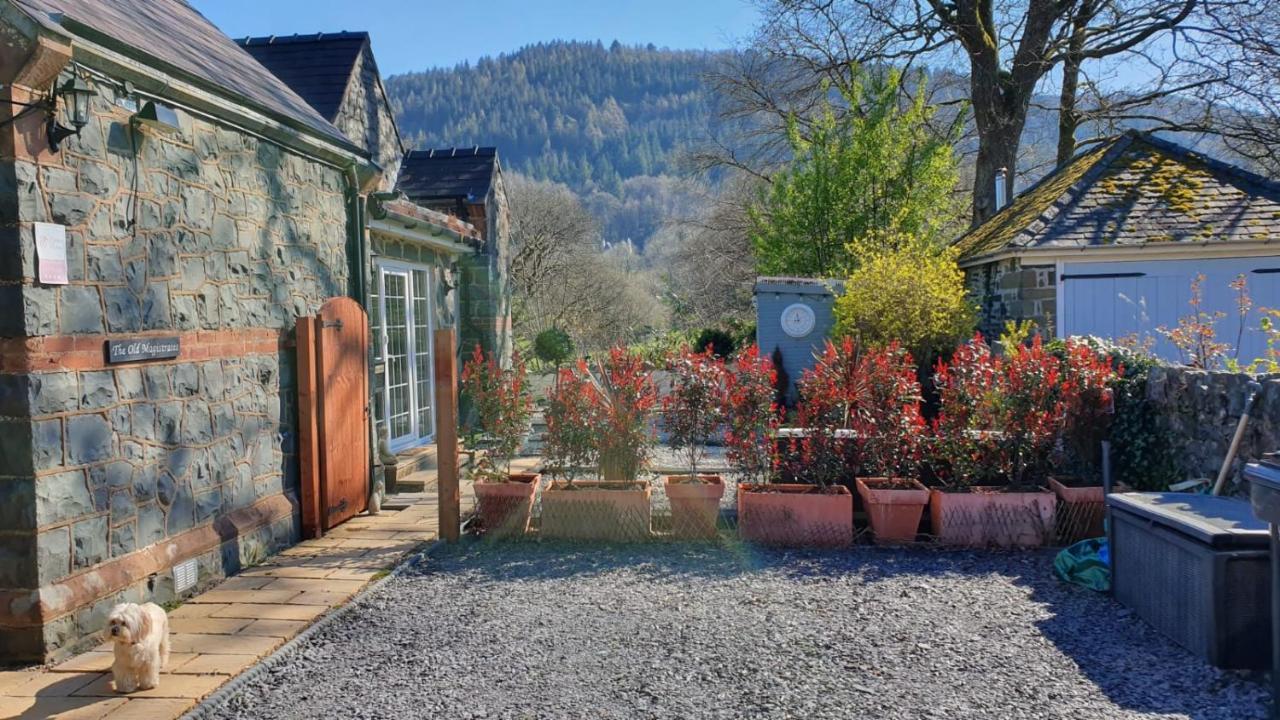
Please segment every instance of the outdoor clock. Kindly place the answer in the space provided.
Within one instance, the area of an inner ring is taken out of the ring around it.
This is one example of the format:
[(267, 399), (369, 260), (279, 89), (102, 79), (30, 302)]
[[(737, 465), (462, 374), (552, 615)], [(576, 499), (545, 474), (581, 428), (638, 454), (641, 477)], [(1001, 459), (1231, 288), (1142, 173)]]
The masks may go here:
[(794, 303), (784, 309), (781, 316), (781, 325), (784, 332), (792, 338), (802, 338), (807, 336), (813, 331), (816, 319), (813, 309), (808, 305), (801, 303)]

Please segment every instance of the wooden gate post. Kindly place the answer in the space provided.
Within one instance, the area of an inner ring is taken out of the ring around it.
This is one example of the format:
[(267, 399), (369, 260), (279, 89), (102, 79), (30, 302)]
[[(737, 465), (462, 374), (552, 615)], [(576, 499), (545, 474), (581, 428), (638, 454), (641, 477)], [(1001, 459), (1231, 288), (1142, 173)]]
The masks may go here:
[(436, 398), (436, 435), (438, 450), (438, 515), (440, 536), (448, 542), (457, 542), (459, 538), (461, 517), (459, 480), (458, 473), (458, 413), (456, 347), (455, 331), (451, 329), (436, 330), (434, 337), (434, 367)]
[(323, 503), (320, 472), (319, 423), (319, 390), (317, 380), (317, 338), (315, 318), (308, 316), (298, 317), (296, 328), (297, 378), (299, 398), (300, 446), (299, 458), (301, 475), (300, 500), (302, 507), (303, 538), (317, 538), (323, 536)]

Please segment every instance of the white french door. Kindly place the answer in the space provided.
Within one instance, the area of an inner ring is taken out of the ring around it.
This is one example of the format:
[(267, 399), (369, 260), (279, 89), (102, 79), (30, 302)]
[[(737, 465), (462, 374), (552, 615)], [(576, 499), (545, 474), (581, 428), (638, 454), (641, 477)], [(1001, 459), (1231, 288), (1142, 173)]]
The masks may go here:
[(375, 404), (379, 412), (378, 421), (387, 430), (392, 450), (396, 451), (431, 441), (434, 436), (433, 331), (433, 311), (430, 287), (430, 269), (420, 266), (381, 260), (377, 265), (372, 304), (376, 361), (383, 365), (382, 379), (375, 389)]

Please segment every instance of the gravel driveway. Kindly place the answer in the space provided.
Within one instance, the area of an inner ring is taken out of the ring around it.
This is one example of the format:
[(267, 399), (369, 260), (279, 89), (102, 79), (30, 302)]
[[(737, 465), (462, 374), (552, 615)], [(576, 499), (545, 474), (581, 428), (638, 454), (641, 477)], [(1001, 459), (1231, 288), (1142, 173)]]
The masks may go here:
[(1050, 575), (1051, 553), (951, 552), (860, 547), (848, 552), (790, 553), (735, 546), (699, 547), (671, 544), (621, 547), (466, 543), (440, 551), (375, 591), (341, 621), (312, 637), (295, 655), (252, 682), (211, 715), (218, 718), (934, 718), (1181, 718), (1264, 719), (1267, 691), (1257, 682), (1205, 666), (1105, 598), (1061, 584)]

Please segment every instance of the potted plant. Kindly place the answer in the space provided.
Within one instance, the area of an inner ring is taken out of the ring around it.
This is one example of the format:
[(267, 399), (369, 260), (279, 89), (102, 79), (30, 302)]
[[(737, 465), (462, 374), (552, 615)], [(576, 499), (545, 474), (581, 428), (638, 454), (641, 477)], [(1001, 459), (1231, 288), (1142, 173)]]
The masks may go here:
[(722, 412), (726, 425), (725, 439), (726, 459), (739, 477), (737, 489), (740, 515), (742, 495), (746, 488), (774, 480), (778, 462), (777, 431), (780, 424), (783, 408), (778, 402), (777, 384), (778, 370), (775, 362), (761, 356), (757, 346), (751, 345), (739, 354), (731, 369), (726, 372)]
[(825, 351), (812, 369), (805, 371), (799, 383), (800, 401), (798, 408), (799, 431), (790, 439), (789, 475), (802, 482), (756, 484), (739, 487), (739, 533), (744, 539), (770, 544), (841, 547), (851, 545), (853, 537), (853, 503), (849, 489), (837, 483), (848, 478), (852, 411), (857, 406), (849, 400), (859, 395), (861, 390), (856, 372), (856, 353), (851, 340), (846, 339), (839, 347), (828, 341)]
[(698, 462), (705, 454), (705, 448), (710, 438), (720, 427), (724, 418), (722, 398), (724, 387), (725, 368), (722, 360), (712, 354), (710, 346), (703, 352), (695, 352), (686, 346), (669, 356), (666, 366), (671, 382), (670, 390), (661, 397), (661, 422), (673, 451), (683, 451), (688, 459), (690, 471), (688, 475), (669, 475), (664, 478), (664, 487), (671, 506), (674, 531), (678, 537), (705, 538), (715, 536), (720, 500), (724, 492), (723, 479), (718, 475), (702, 475), (698, 473)]
[(1069, 339), (1063, 344), (1060, 356), (1063, 378), (1061, 393), (1066, 412), (1058, 463), (1048, 482), (1060, 502), (1058, 529), (1061, 541), (1071, 542), (1104, 535), (1105, 501), (1101, 476), (1101, 444), (1108, 436), (1114, 415), (1113, 386), (1123, 371), (1123, 366), (1113, 366), (1111, 359), (1081, 340)]
[(934, 377), (940, 400), (940, 411), (934, 422), (934, 448), (939, 452), (934, 468), (944, 482), (944, 488), (931, 490), (930, 506), (933, 531), (943, 543), (964, 545), (1039, 546), (1053, 537), (1056, 496), (1041, 486), (1047, 475), (1050, 457), (1065, 419), (1065, 406), (1061, 397), (1062, 372), (1056, 358), (1046, 351), (1037, 335), (1030, 346), (997, 358), (980, 334), (956, 350), (950, 363), (939, 361)]
[(865, 395), (860, 401), (862, 408), (854, 417), (859, 474), (856, 485), (877, 543), (911, 542), (915, 539), (924, 509), (929, 499), (929, 491), (917, 478), (921, 456), (921, 438), (926, 427), (921, 411), (922, 392), (911, 355), (895, 341), (886, 347), (864, 352), (859, 363), (860, 373), (865, 379)]
[[(651, 531), (650, 485), (639, 478), (653, 441), (648, 415), (656, 403), (656, 391), (644, 362), (621, 348), (613, 348), (593, 371), (585, 361), (562, 371), (555, 386), (549, 392), (546, 414), (547, 440), (544, 452), (550, 470), (556, 478), (543, 494), (541, 531), (544, 536), (575, 539), (636, 540), (647, 537)], [(591, 468), (603, 480), (577, 480), (578, 473)]]
[(463, 392), (471, 399), (479, 427), (485, 434), (487, 450), (474, 465), (471, 475), (477, 500), (477, 512), (486, 533), (496, 536), (520, 535), (528, 530), (534, 498), (541, 476), (533, 473), (510, 473), (511, 462), (528, 430), (533, 408), (525, 364), (518, 353), (514, 355), (509, 368), (503, 368), (491, 354), (487, 358), (478, 343), (471, 357), (464, 365), (461, 379)]

